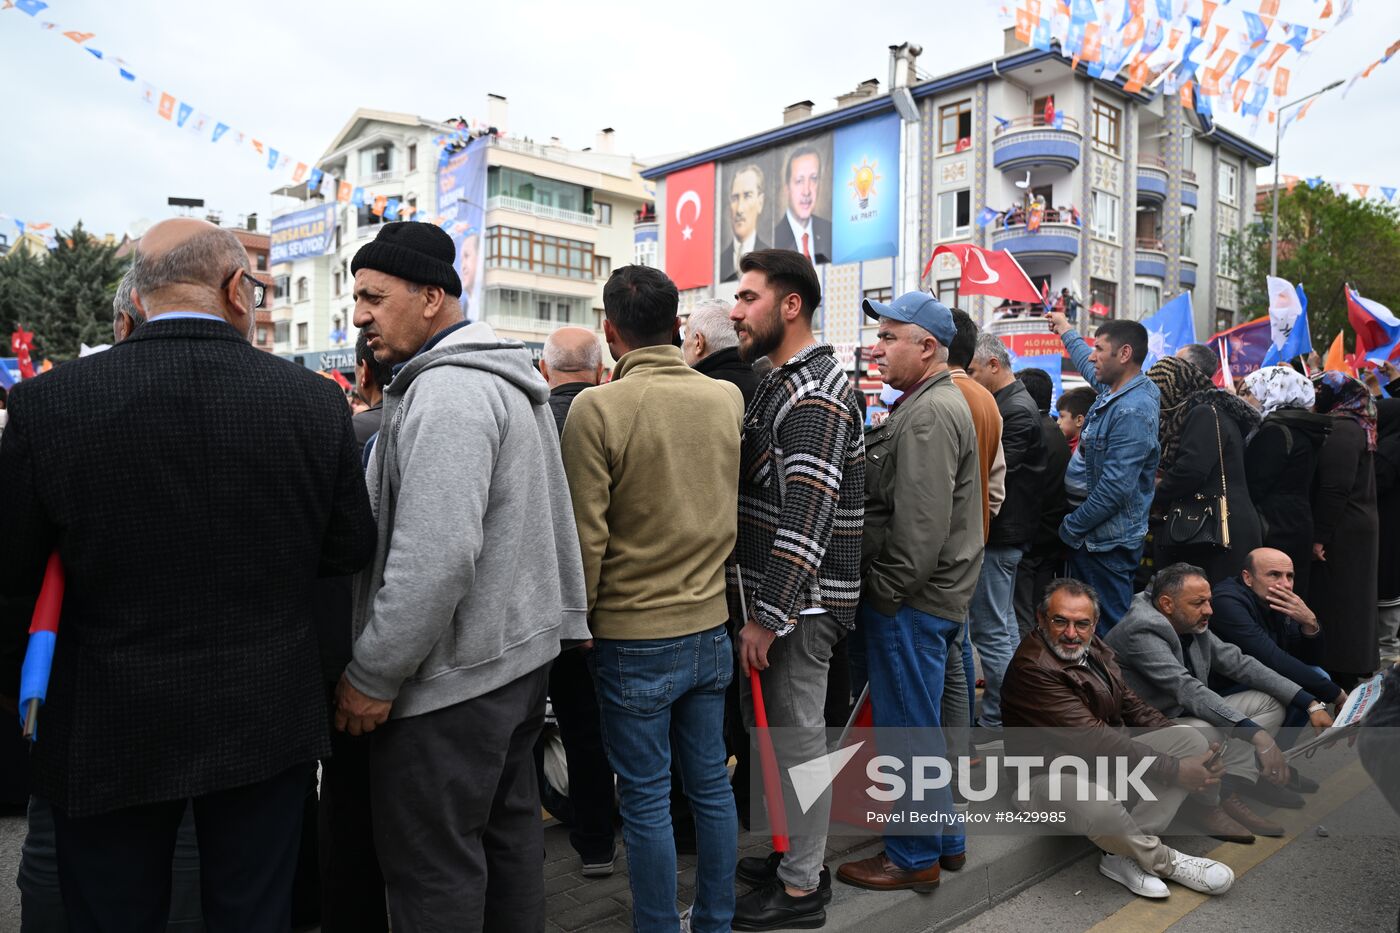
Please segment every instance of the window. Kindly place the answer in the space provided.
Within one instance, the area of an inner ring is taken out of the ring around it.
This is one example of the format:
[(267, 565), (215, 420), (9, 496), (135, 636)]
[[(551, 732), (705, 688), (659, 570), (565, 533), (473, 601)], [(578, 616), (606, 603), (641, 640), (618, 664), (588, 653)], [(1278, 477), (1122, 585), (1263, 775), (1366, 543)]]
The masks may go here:
[(1219, 166), (1218, 186), (1219, 190), (1219, 200), (1224, 203), (1233, 205), (1238, 203), (1238, 169), (1234, 164), (1222, 161)]
[(1140, 320), (1155, 313), (1161, 307), (1161, 293), (1159, 287), (1145, 284), (1135, 284), (1135, 302), (1136, 318)]
[(950, 239), (968, 236), (971, 219), (971, 201), (969, 188), (939, 193), (939, 239)]
[(1218, 275), (1231, 278), (1235, 278), (1237, 267), (1237, 259), (1236, 252), (1238, 244), (1233, 237), (1222, 234), (1219, 238), (1219, 247), (1217, 253), (1217, 267), (1216, 271)]
[(258, 271), (266, 271), (268, 267), (267, 262), (268, 257), (266, 253), (262, 252), (257, 252), (255, 259), (255, 269)]
[(411, 197), (407, 199), (407, 205), (410, 210), (410, 216), (416, 218), (417, 212), (417, 201), (416, 197)]
[(308, 346), (309, 340), (309, 325), (305, 322), (297, 324), (297, 348), (304, 348)]
[(1030, 195), (1032, 200), (1038, 198), (1042, 199), (1048, 209), (1054, 210), (1053, 185), (1036, 186), (1030, 189)]
[[(488, 171), (488, 198), (505, 197), (579, 213), (593, 213), (592, 189), (568, 183), (540, 177), (530, 173), (504, 167), (490, 167)], [(609, 204), (609, 223), (611, 217)]]
[(261, 346), (265, 345), (269, 342), (270, 334), (269, 328), (264, 325), (259, 325), (257, 329), (257, 344)]
[(290, 321), (274, 322), (274, 342), (286, 344), (290, 339)]
[(488, 228), (486, 262), (490, 266), (589, 280), (595, 276), (593, 244), (519, 229), (498, 226)]
[(1090, 278), (1090, 311), (1091, 315), (1111, 318), (1115, 316), (1117, 285), (1114, 283), (1103, 280)]
[(309, 282), (306, 277), (302, 277), (297, 280), (297, 288), (296, 301), (301, 302), (309, 300)]
[(595, 215), (599, 224), (603, 226), (610, 226), (612, 223), (612, 205), (607, 203), (594, 201), (594, 205)]
[(359, 172), (361, 180), (366, 180), (368, 176), (386, 174), (392, 170), (392, 159), (393, 147), (387, 144), (363, 150), (359, 153), (360, 159)]
[(950, 309), (958, 306), (959, 293), (958, 289), (959, 279), (953, 278), (949, 279), (938, 280), (936, 285), (937, 299)]
[(342, 292), (342, 277), (340, 271), (333, 272), (333, 294), (339, 296)]
[(291, 293), (290, 276), (286, 275), (277, 275), (274, 280), (274, 297), (284, 299), (289, 298)]
[(558, 325), (571, 324), (586, 325), (590, 319), (590, 299), (545, 294), (526, 290), (492, 287), (485, 290), (484, 311), (486, 320), (498, 322), (501, 327), (529, 330), (551, 330)]
[(598, 279), (605, 279), (610, 275), (611, 269), (611, 261), (609, 257), (595, 255), (594, 260), (594, 277)]
[(407, 170), (411, 172), (416, 170), (417, 166), (417, 147), (416, 143), (412, 143), (407, 146)]
[(970, 100), (966, 100), (941, 107), (939, 111), (939, 154), (951, 153), (964, 151), (970, 148), (972, 132), (972, 104)]
[(1120, 153), (1120, 134), (1122, 114), (1120, 110), (1096, 98), (1092, 105), (1092, 125), (1094, 145), (1100, 150), (1116, 155)]
[(1183, 258), (1194, 258), (1194, 241), (1195, 237), (1194, 230), (1194, 212), (1183, 212), (1181, 219), (1181, 234), (1180, 253)]
[(636, 239), (634, 243), (634, 253), (633, 260), (635, 264), (654, 268), (658, 268), (658, 241), (654, 233), (648, 237)]
[(1053, 95), (1048, 95), (1043, 97), (1035, 98), (1033, 103), (1032, 120), (1033, 125), (1037, 126), (1050, 125), (1055, 111), (1055, 99)]
[(342, 245), (342, 235), (343, 227), (342, 223), (337, 223), (335, 229), (335, 248), (338, 252)]
[(362, 231), (367, 227), (381, 224), (387, 222), (383, 215), (376, 215), (373, 211), (373, 198), (367, 198), (365, 204), (357, 208), (357, 226)]
[(1120, 202), (1118, 197), (1096, 189), (1092, 193), (1091, 232), (1096, 237), (1113, 242), (1119, 242), (1119, 233)]
[(1189, 177), (1194, 180), (1194, 142), (1195, 136), (1193, 132), (1182, 136), (1182, 167), (1185, 172), (1189, 173)]

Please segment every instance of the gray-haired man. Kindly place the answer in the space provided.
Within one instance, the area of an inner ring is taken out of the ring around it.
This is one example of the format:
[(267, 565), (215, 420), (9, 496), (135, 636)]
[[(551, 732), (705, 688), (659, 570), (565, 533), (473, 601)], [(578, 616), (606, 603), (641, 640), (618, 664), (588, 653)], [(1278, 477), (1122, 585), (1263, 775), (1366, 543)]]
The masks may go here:
[(127, 339), (135, 329), (145, 321), (145, 315), (139, 305), (139, 297), (133, 289), (133, 272), (129, 268), (118, 284), (113, 300), (114, 316), (113, 327), (114, 343), (120, 343)]
[(724, 299), (705, 299), (695, 306), (685, 324), (685, 337), (682, 348), (686, 364), (711, 378), (732, 383), (739, 388), (747, 406), (757, 387), (760, 378), (751, 365), (740, 358), (738, 347), (738, 336), (729, 317), (732, 304)]

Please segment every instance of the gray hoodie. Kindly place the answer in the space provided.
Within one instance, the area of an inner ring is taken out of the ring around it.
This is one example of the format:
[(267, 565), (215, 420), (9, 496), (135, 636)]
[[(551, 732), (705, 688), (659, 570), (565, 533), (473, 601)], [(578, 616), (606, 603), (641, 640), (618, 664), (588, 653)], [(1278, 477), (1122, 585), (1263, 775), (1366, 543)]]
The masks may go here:
[(374, 446), (366, 478), (379, 529), (375, 561), (355, 578), (354, 656), (345, 673), (353, 686), (370, 697), (393, 701), (391, 718), (419, 715), (483, 695), (541, 667), (558, 655), (561, 640), (588, 639), (585, 593), (578, 539), (547, 388), (521, 342), (498, 338), (487, 323), (475, 323), (449, 334), (441, 343), (406, 363), (385, 390), (382, 428)]

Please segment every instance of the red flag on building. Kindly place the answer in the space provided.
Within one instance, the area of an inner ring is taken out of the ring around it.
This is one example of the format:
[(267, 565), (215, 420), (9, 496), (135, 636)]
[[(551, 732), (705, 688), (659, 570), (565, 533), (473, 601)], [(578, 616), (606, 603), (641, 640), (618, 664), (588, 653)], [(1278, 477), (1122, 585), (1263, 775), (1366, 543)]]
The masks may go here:
[(667, 216), (666, 221), (665, 272), (681, 290), (706, 286), (713, 282), (714, 264), (714, 222), (715, 163), (711, 162), (671, 174), (666, 179)]
[(1011, 253), (1001, 250), (986, 250), (971, 244), (940, 245), (935, 249), (924, 270), (923, 277), (927, 277), (937, 256), (945, 252), (955, 254), (961, 265), (960, 294), (979, 294), (1037, 305), (1042, 303), (1042, 296)]

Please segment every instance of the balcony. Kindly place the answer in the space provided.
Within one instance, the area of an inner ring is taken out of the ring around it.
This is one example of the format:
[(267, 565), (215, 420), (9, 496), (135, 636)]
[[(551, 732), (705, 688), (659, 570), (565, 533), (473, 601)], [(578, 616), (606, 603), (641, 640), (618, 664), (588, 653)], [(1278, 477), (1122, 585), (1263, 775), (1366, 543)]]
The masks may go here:
[[(993, 235), (993, 247), (1013, 253), (1019, 260), (1048, 260), (1069, 262), (1078, 257), (1081, 229), (1078, 225), (1056, 221), (1044, 221), (1036, 232), (1029, 232), (1025, 224), (1014, 224), (997, 229)], [(1047, 215), (1057, 215), (1052, 210)]]
[(1184, 171), (1181, 174), (1182, 185), (1181, 192), (1181, 204), (1194, 208), (1198, 206), (1199, 194), (1199, 187), (1194, 172)]
[(1150, 238), (1138, 238), (1136, 242), (1135, 275), (1142, 277), (1150, 277), (1165, 280), (1167, 257), (1164, 243), (1160, 239)]
[(1197, 280), (1197, 263), (1195, 259), (1183, 255), (1180, 258), (1181, 264), (1179, 274), (1179, 278), (1180, 286), (1184, 288), (1189, 287), (1195, 287)]
[(1065, 116), (1060, 127), (1047, 124), (1041, 115), (1016, 118), (995, 131), (993, 141), (993, 166), (1002, 171), (1026, 170), (1038, 167), (1056, 167), (1071, 171), (1079, 164), (1082, 142), (1078, 121)]
[(1150, 156), (1140, 156), (1136, 171), (1137, 198), (1139, 202), (1154, 204), (1162, 204), (1166, 198), (1169, 175), (1166, 164), (1161, 158)]
[(593, 215), (537, 203), (527, 200), (503, 195), (499, 195), (488, 199), (486, 207), (487, 211), (498, 210), (508, 210), (527, 214), (546, 219), (590, 227), (597, 227), (597, 218)]

